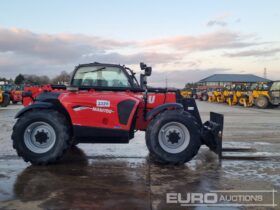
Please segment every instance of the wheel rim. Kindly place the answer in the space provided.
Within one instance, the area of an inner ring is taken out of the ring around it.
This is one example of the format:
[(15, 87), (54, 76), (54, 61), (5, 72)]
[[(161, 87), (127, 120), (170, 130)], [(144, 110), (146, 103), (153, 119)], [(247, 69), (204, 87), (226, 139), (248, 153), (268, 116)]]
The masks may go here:
[(190, 142), (190, 134), (188, 128), (181, 123), (177, 122), (170, 122), (161, 127), (158, 137), (159, 143), (162, 149), (169, 153), (175, 154), (184, 151), (188, 146)]
[(258, 105), (259, 107), (263, 107), (265, 104), (265, 100), (263, 99), (259, 99), (258, 101)]
[(27, 148), (31, 151), (39, 154), (47, 152), (53, 147), (56, 141), (56, 134), (54, 128), (49, 124), (45, 122), (35, 122), (31, 124), (25, 129), (24, 136), (24, 142)]

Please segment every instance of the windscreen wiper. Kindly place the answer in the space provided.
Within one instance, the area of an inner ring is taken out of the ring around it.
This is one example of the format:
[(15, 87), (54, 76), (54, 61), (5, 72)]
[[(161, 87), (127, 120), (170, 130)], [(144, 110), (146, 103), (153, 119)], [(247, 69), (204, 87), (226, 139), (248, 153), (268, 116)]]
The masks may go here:
[(91, 72), (100, 71), (104, 69), (106, 69), (106, 67), (104, 67), (94, 70), (84, 72), (80, 72), (83, 74)]

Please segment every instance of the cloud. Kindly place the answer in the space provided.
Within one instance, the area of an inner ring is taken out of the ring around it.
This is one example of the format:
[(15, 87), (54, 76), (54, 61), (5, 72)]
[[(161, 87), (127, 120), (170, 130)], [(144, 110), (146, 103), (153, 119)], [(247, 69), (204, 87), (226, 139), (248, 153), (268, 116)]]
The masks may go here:
[(223, 55), (230, 57), (248, 57), (252, 56), (257, 57), (262, 57), (273, 56), (280, 52), (280, 48), (275, 48), (273, 49), (254, 50), (250, 50), (244, 51), (233, 53), (226, 53)]
[(182, 51), (202, 51), (222, 49), (243, 48), (262, 44), (264, 43), (259, 43), (251, 40), (255, 35), (244, 35), (239, 33), (228, 31), (219, 31), (217, 32), (211, 33), (195, 36), (180, 36), (158, 39), (146, 41), (140, 44), (145, 47), (166, 47)]
[(225, 73), (226, 72), (231, 70), (232, 69), (218, 68), (210, 68), (208, 69), (192, 69), (178, 70), (160, 71), (156, 71), (158, 70), (153, 71), (152, 76), (148, 78), (148, 84), (155, 87), (165, 87), (165, 83), (167, 78), (168, 87), (170, 87), (183, 88), (187, 82), (196, 82), (200, 80), (213, 74)]
[[(18, 73), (27, 74), (32, 74), (47, 75), (52, 77), (58, 74), (62, 71), (72, 71), (75, 66), (80, 63), (97, 62), (124, 64), (138, 67), (139, 62), (143, 61), (156, 68), (160, 68), (162, 72), (156, 71), (153, 77), (156, 85), (162, 83), (162, 76), (167, 74), (170, 79), (170, 81), (174, 79), (173, 87), (177, 82), (181, 85), (189, 80), (193, 81), (203, 77), (207, 69), (213, 73), (219, 70), (211, 69), (207, 65), (216, 66), (221, 66), (217, 63), (213, 63), (208, 55), (213, 56), (212, 51), (221, 49), (234, 50), (244, 50), (248, 47), (253, 47), (268, 44), (255, 39), (255, 35), (248, 35), (230, 31), (220, 31), (193, 36), (187, 35), (155, 39), (140, 41), (122, 40), (118, 40), (96, 36), (88, 36), (81, 34), (55, 34), (37, 33), (27, 30), (12, 28), (0, 28), (0, 72), (2, 77), (14, 78)], [(224, 55), (222, 51), (214, 55), (218, 59), (222, 58), (218, 56), (238, 57), (242, 52), (244, 56), (250, 52), (252, 55), (252, 51), (230, 52)], [(267, 56), (278, 52), (276, 48), (274, 50), (266, 51)], [(261, 56), (254, 51), (255, 55), (250, 56)], [(169, 69), (173, 69), (168, 73), (164, 73)], [(192, 52), (199, 52), (193, 56)], [(195, 69), (204, 69), (205, 71), (201, 70), (192, 70)], [(224, 68), (216, 68), (222, 70)]]
[(59, 34), (55, 35), (45, 34), (37, 34), (27, 30), (18, 29), (14, 28), (8, 29), (4, 28), (0, 28), (0, 52), (11, 52), (23, 55), (31, 55), (35, 57), (43, 58), (55, 61), (59, 63), (70, 61), (79, 57), (83, 54), (93, 52), (97, 52), (125, 46), (130, 44), (127, 42), (123, 42), (112, 40), (104, 39), (100, 37), (93, 36), (91, 37), (83, 35), (71, 34)]
[[(132, 41), (120, 41), (112, 39), (106, 39), (102, 37), (94, 36), (87, 36), (80, 34), (42, 34), (20, 29), (12, 28), (0, 28), (0, 68), (1, 76), (14, 77), (19, 73), (31, 74), (33, 73), (53, 76), (63, 70), (71, 70), (79, 63), (95, 62), (94, 61), (110, 63), (131, 64), (135, 64), (144, 61), (151, 64), (162, 63), (162, 64), (179, 60), (183, 57), (178, 53), (167, 53), (152, 51), (152, 50), (140, 52), (135, 46), (137, 45)], [(131, 47), (136, 53), (121, 53), (123, 49), (127, 49)]]
[(229, 13), (225, 13), (208, 21), (206, 25), (210, 27), (215, 26), (219, 26), (223, 27), (227, 26), (227, 22), (224, 20), (230, 16), (232, 15)]
[(216, 25), (224, 27), (228, 24), (224, 21), (212, 20), (211, 20), (207, 22), (207, 26), (212, 26)]

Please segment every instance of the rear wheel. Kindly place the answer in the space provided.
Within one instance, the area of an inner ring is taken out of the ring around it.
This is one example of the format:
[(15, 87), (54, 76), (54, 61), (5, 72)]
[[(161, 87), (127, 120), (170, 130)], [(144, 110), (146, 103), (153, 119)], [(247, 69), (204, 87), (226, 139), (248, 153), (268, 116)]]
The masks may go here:
[(8, 94), (3, 94), (3, 100), (1, 104), (1, 107), (7, 107), (10, 103), (10, 98)]
[(43, 165), (55, 162), (56, 161), (61, 158), (66, 149), (68, 148), (71, 142), (69, 125), (64, 116), (57, 112), (53, 110), (35, 110), (28, 112), (19, 118), (14, 127), (12, 137), (13, 142), (13, 146), (16, 150), (19, 156), (23, 157), (26, 162), (30, 162), (36, 165)]
[(160, 114), (152, 120), (148, 127), (146, 134), (146, 143), (149, 150), (154, 160), (161, 163), (174, 164), (181, 164), (191, 160), (197, 153), (201, 145), (199, 127), (196, 119), (186, 112), (182, 112), (175, 110), (173, 111), (166, 111)]
[(259, 96), (257, 99), (256, 97), (255, 104), (258, 108), (264, 109), (268, 107), (269, 103), (268, 98), (264, 96)]

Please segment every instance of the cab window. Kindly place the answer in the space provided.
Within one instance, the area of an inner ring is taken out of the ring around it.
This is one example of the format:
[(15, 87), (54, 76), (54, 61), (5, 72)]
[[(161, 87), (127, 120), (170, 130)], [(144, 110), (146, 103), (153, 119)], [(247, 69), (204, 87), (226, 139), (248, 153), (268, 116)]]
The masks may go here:
[(88, 67), (81, 67), (77, 70), (75, 75), (73, 79), (73, 85), (76, 86), (100, 87), (129, 87), (131, 86), (126, 75), (124, 73), (121, 68), (115, 67), (90, 66)]
[(280, 82), (274, 82), (272, 86), (271, 85), (271, 90), (274, 91), (280, 91)]

